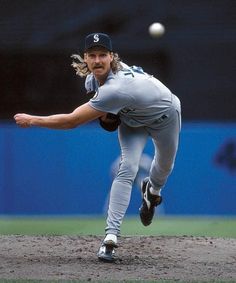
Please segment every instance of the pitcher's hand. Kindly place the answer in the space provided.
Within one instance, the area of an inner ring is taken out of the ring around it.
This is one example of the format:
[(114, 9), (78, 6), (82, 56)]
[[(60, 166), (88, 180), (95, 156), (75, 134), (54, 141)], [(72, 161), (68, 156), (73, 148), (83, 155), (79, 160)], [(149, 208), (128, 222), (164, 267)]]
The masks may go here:
[(31, 126), (31, 120), (32, 116), (27, 114), (21, 113), (17, 114), (14, 117), (15, 120), (17, 125), (19, 125), (21, 127), (26, 128)]

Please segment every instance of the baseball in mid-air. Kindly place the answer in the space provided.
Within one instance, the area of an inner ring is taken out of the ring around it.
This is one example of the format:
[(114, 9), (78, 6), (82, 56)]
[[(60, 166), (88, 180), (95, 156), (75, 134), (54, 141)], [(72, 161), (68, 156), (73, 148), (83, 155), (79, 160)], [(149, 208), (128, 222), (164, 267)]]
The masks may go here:
[(149, 27), (149, 32), (150, 36), (151, 36), (155, 38), (161, 37), (165, 32), (165, 28), (164, 25), (158, 22), (156, 22), (152, 23)]

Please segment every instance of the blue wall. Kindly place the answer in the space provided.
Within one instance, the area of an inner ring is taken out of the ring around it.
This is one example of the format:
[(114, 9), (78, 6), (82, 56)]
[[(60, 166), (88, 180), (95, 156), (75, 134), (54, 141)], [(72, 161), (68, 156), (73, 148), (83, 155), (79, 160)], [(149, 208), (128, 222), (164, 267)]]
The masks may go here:
[[(108, 133), (102, 130), (94, 124), (88, 125), (75, 130), (61, 131), (35, 128), (21, 129), (12, 124), (0, 124), (0, 214), (12, 215), (19, 214), (26, 214), (45, 215), (58, 214), (69, 215), (73, 214), (96, 215), (104, 213), (106, 209), (108, 195), (111, 182), (111, 164), (119, 155), (119, 147), (117, 139), (117, 133)], [(236, 124), (232, 123), (223, 124), (213, 123), (184, 123), (180, 139), (180, 145), (175, 167), (163, 192), (164, 202), (160, 209), (163, 214), (169, 215), (173, 214), (210, 215), (236, 215)], [(134, 187), (128, 214), (137, 214), (140, 203), (140, 193), (138, 188)], [(144, 152), (152, 157), (153, 149), (151, 141), (149, 141)]]

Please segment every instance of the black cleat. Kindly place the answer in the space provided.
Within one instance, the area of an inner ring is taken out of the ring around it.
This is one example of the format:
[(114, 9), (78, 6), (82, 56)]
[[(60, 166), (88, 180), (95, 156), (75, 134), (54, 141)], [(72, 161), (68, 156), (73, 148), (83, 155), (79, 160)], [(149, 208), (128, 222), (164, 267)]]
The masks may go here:
[(108, 244), (102, 243), (101, 247), (99, 249), (98, 254), (97, 252), (98, 259), (104, 262), (108, 262), (112, 263), (113, 262), (117, 259), (115, 255), (115, 251), (114, 248), (118, 246), (113, 244)]
[(141, 186), (142, 200), (142, 204), (140, 208), (139, 207), (140, 218), (143, 225), (146, 226), (150, 225), (152, 222), (153, 217), (155, 212), (155, 208), (156, 206), (161, 204), (162, 200), (162, 197), (157, 195), (153, 195), (150, 193), (150, 189), (151, 185), (148, 178), (145, 178), (142, 183)]

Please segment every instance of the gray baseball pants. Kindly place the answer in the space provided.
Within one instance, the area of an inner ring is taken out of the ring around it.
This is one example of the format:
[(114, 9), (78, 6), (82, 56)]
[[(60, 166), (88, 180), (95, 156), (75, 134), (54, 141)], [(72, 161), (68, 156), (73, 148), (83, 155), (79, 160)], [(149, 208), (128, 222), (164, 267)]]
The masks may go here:
[(179, 135), (181, 127), (181, 108), (179, 99), (174, 95), (171, 108), (164, 114), (168, 117), (160, 121), (151, 128), (145, 126), (136, 128), (127, 126), (123, 122), (119, 127), (118, 134), (121, 151), (121, 160), (119, 169), (117, 175), (114, 180), (111, 187), (106, 230), (105, 228), (106, 234), (110, 233), (119, 236), (121, 224), (129, 204), (130, 200), (133, 183), (139, 168), (139, 164), (142, 153), (147, 142), (148, 137), (151, 137), (155, 148), (155, 153), (150, 170), (149, 178), (153, 188), (158, 189), (162, 188), (165, 184), (173, 168), (178, 147), (179, 139)]

